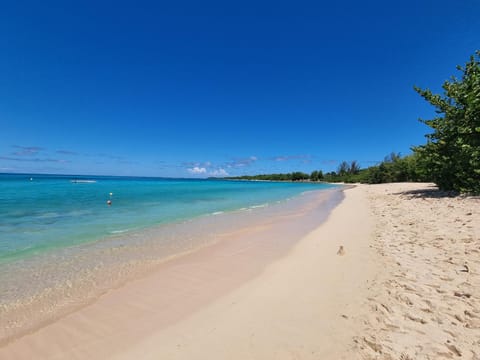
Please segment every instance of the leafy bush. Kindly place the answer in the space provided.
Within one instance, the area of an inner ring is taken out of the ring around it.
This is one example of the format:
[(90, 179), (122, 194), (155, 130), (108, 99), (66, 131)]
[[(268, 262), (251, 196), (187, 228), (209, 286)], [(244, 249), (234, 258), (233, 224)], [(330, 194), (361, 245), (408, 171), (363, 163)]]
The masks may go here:
[(471, 56), (465, 67), (458, 66), (457, 69), (463, 72), (461, 80), (453, 77), (443, 83), (444, 95), (433, 94), (429, 89), (423, 90), (417, 87), (414, 88), (421, 96), (436, 108), (438, 116), (430, 120), (420, 120), (433, 129), (433, 133), (427, 135), (427, 144), (413, 148), (418, 156), (422, 169), (441, 189), (480, 194), (480, 65), (479, 61), (480, 51)]

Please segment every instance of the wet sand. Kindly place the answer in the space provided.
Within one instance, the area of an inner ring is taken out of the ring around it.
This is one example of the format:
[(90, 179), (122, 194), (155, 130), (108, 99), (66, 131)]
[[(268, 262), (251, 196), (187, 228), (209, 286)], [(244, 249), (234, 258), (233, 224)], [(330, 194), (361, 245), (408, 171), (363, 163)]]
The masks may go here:
[[(291, 199), (265, 205), (212, 215), (203, 216), (185, 221), (162, 225), (105, 238), (95, 242), (53, 251), (3, 266), (0, 275), (0, 346), (27, 333), (33, 332), (95, 301), (110, 290), (121, 287), (132, 280), (141, 278), (148, 274), (164, 268), (164, 263), (208, 247), (218, 242), (235, 241), (250, 245), (248, 270), (240, 272), (251, 277), (274, 259), (286, 253), (291, 246), (325, 219), (329, 212), (344, 196), (340, 189), (321, 191), (311, 191)], [(232, 278), (228, 284), (231, 288), (237, 284)], [(223, 269), (224, 273), (229, 275), (230, 269)], [(203, 252), (208, 257), (208, 249)], [(232, 275), (240, 270), (234, 269)], [(235, 257), (234, 261), (242, 259)]]
[[(305, 207), (303, 212), (282, 216), (273, 221), (266, 221), (230, 234), (215, 244), (164, 263), (149, 275), (131, 282), (120, 288), (109, 291), (92, 304), (74, 312), (12, 341), (0, 348), (0, 358), (29, 359), (76, 358), (101, 359), (119, 356), (137, 357), (129, 354), (140, 349), (140, 358), (144, 358), (144, 342), (159, 333), (163, 344), (176, 347), (175, 342), (169, 343), (163, 333), (203, 312), (232, 293), (263, 277), (268, 268), (283, 257), (288, 258), (292, 248), (305, 234), (304, 226), (310, 224), (313, 230), (325, 217), (324, 207), (332, 205), (328, 202), (321, 204), (320, 209)], [(208, 326), (227, 318), (222, 310), (204, 323)], [(155, 357), (169, 353), (168, 349), (161, 347), (151, 353)], [(198, 333), (199, 328), (188, 329), (188, 324), (184, 334)], [(180, 351), (177, 356), (186, 356), (187, 352)], [(282, 280), (281, 289), (288, 289)], [(235, 319), (230, 325), (235, 325)]]

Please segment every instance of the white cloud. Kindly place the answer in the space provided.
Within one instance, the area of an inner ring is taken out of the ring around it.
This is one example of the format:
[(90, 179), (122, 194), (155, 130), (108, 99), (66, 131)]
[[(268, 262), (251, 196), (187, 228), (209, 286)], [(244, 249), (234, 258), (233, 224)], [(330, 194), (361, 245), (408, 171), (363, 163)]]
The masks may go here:
[(209, 175), (219, 177), (227, 176), (229, 175), (227, 171), (221, 168), (219, 169), (217, 169), (210, 172)]
[(256, 161), (259, 159), (255, 156), (251, 156), (247, 158), (237, 158), (232, 161), (225, 164), (223, 165), (229, 168), (235, 168), (246, 167), (251, 165)]
[(311, 155), (287, 155), (285, 156), (277, 156), (273, 158), (270, 159), (276, 161), (278, 161), (276, 162), (295, 160), (300, 160), (305, 163), (307, 163), (311, 161)]
[(196, 162), (191, 161), (187, 162), (183, 162), (182, 165), (186, 167), (191, 167), (189, 168), (198, 167), (200, 168), (203, 167), (207, 168), (213, 165), (212, 164), (210, 161), (202, 162)]
[(195, 166), (196, 167), (186, 169), (192, 174), (203, 174), (207, 172), (206, 168), (205, 167), (201, 167)]
[(254, 156), (251, 156), (243, 158), (235, 158), (231, 161), (222, 164), (214, 163), (210, 161), (198, 162), (183, 162), (182, 164), (187, 170), (191, 174), (197, 175), (208, 174), (209, 176), (222, 177), (228, 176), (230, 175), (227, 169), (235, 170), (236, 169), (249, 167), (258, 161), (258, 157)]

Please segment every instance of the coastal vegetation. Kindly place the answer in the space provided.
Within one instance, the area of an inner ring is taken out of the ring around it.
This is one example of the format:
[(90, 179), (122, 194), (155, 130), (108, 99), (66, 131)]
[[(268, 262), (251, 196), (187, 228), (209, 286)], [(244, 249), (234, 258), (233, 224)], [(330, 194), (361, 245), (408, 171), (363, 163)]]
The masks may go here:
[(380, 184), (378, 183), (431, 181), (436, 183), (441, 190), (475, 194), (480, 194), (480, 51), (476, 51), (464, 67), (457, 67), (462, 73), (462, 77), (458, 79), (453, 77), (443, 83), (444, 95), (434, 94), (428, 89), (423, 90), (417, 87), (414, 88), (423, 98), (436, 108), (437, 117), (427, 120), (419, 120), (434, 130), (432, 134), (426, 134), (427, 144), (412, 147), (413, 153), (407, 156), (402, 156), (398, 153), (392, 153), (386, 157), (378, 164), (362, 169), (357, 161), (342, 161), (338, 166), (337, 170), (325, 173), (321, 170), (316, 170), (308, 174), (301, 172), (295, 172), (283, 174), (266, 174), (249, 176), (229, 177), (228, 179), (283, 181), (313, 181)]
[[(246, 180), (269, 181), (300, 181), (311, 180), (311, 176), (305, 173), (301, 172), (294, 172), (290, 173), (284, 173), (268, 174), (250, 175), (246, 175), (234, 177), (226, 177), (226, 179), (239, 180)], [(318, 175), (314, 181), (318, 181)]]
[(420, 120), (433, 129), (433, 133), (427, 135), (427, 143), (413, 148), (419, 159), (419, 166), (424, 170), (425, 174), (443, 190), (480, 194), (480, 61), (480, 51), (477, 51), (463, 67), (459, 66), (456, 68), (463, 73), (460, 79), (453, 77), (449, 80), (445, 81), (442, 87), (444, 91), (444, 95), (434, 94), (429, 89), (423, 90), (417, 87), (414, 88), (422, 97), (435, 107), (438, 116), (431, 120)]
[(329, 172), (324, 174), (322, 170), (316, 170), (308, 174), (300, 172), (252, 175), (247, 175), (235, 177), (228, 177), (225, 179), (267, 181), (311, 181), (334, 182), (356, 183), (357, 182), (374, 184), (392, 182), (417, 181), (427, 181), (428, 179), (425, 174), (418, 165), (418, 160), (416, 155), (412, 155), (403, 157), (399, 154), (392, 153), (388, 156), (378, 165), (362, 169), (357, 161), (348, 162), (346, 161), (341, 162), (336, 171)]

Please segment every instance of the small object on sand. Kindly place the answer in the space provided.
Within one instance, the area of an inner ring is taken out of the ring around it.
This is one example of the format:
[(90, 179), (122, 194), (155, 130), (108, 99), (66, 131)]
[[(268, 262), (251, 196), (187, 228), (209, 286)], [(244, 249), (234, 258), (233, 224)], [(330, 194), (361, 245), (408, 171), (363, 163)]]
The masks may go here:
[(472, 295), (468, 293), (466, 293), (455, 291), (454, 294), (455, 296), (465, 298), (470, 298)]
[(469, 272), (469, 268), (467, 264), (464, 264), (463, 266), (464, 268), (459, 271), (462, 272), (467, 272), (467, 273)]
[(345, 256), (345, 251), (343, 246), (340, 246), (338, 252), (337, 250), (337, 255), (343, 256), (344, 254)]
[(112, 204), (112, 201), (111, 200), (107, 200), (107, 205), (111, 206), (110, 205)]

